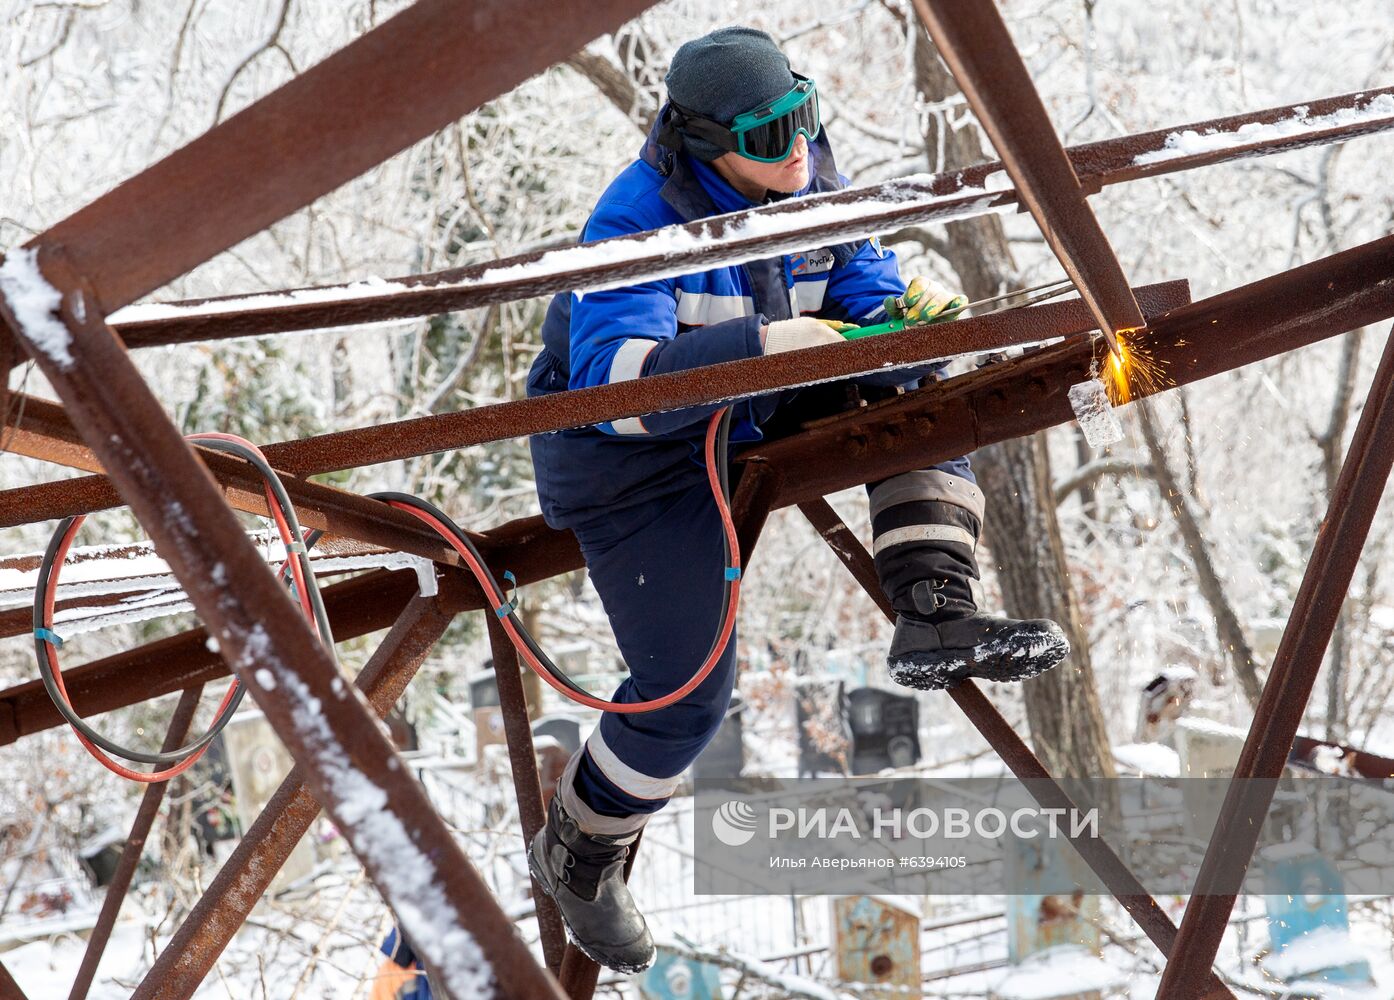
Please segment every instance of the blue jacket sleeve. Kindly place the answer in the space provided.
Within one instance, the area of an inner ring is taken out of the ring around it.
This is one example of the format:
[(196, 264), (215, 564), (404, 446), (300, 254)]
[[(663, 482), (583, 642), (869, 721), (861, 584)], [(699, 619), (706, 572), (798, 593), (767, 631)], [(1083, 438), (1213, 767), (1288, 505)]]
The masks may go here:
[[(573, 296), (570, 331), (570, 388), (584, 388), (757, 356), (762, 352), (758, 334), (762, 316), (739, 318), (688, 331), (679, 338), (676, 314), (677, 280), (670, 278), (619, 288)], [(598, 424), (599, 429), (617, 435), (660, 435), (678, 432), (720, 408), (717, 404)], [(601, 205), (586, 225), (584, 240), (590, 241), (652, 229), (662, 221), (646, 219), (631, 205)]]

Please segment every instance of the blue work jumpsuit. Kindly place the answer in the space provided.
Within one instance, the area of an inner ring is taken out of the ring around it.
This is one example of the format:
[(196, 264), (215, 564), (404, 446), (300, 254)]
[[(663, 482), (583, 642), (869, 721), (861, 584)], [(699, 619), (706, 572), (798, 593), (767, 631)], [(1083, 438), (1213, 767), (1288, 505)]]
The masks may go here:
[[(719, 626), (724, 570), (721, 523), (706, 478), (701, 445), (713, 404), (531, 437), (530, 442), (542, 512), (549, 526), (573, 530), (629, 671), (612, 700), (630, 702), (660, 698), (688, 680), (701, 663)], [(530, 397), (761, 356), (760, 327), (801, 314), (865, 325), (885, 321), (884, 298), (904, 292), (895, 257), (870, 239), (609, 290), (555, 296), (542, 327), (544, 346), (528, 376)], [(558, 792), (570, 814), (590, 833), (617, 835), (630, 832), (664, 804), (722, 721), (734, 685), (736, 645), (734, 634), (719, 663), (699, 687), (672, 706), (647, 714), (605, 714), (565, 773)], [(650, 230), (752, 207), (711, 166), (659, 145), (653, 131), (637, 159), (605, 190), (583, 230), (582, 242)], [(756, 441), (777, 410), (808, 404), (809, 390), (791, 390), (734, 403), (731, 443)], [(825, 129), (810, 147), (810, 183), (793, 197), (842, 188), (846, 183), (836, 170)], [(931, 369), (858, 377), (858, 386), (913, 385)], [(966, 457), (935, 467), (972, 482)]]

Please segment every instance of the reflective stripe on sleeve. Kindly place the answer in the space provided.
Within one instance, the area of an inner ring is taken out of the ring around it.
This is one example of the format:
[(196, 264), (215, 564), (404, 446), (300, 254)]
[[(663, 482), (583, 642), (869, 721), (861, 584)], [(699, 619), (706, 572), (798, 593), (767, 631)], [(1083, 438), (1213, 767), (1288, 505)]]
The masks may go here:
[[(640, 377), (645, 359), (649, 353), (656, 345), (658, 341), (642, 338), (631, 338), (621, 344), (612, 361), (608, 380), (610, 384), (636, 379)], [(611, 426), (615, 433), (622, 435), (639, 435), (649, 433), (638, 416), (611, 421)]]
[(701, 292), (689, 292), (679, 289), (676, 310), (676, 318), (679, 323), (690, 326), (704, 326), (755, 314), (754, 301), (751, 296), (723, 295)]

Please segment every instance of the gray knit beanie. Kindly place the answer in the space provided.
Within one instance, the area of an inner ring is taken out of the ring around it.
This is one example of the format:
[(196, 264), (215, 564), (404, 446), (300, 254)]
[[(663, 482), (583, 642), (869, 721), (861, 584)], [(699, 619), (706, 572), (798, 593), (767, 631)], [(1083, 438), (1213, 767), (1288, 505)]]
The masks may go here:
[[(773, 101), (790, 91), (796, 83), (787, 58), (769, 34), (752, 28), (735, 26), (719, 29), (683, 44), (673, 56), (665, 81), (670, 99), (689, 110), (727, 126), (738, 115)], [(709, 142), (684, 133), (682, 137), (685, 150), (702, 161), (714, 160), (726, 151)]]

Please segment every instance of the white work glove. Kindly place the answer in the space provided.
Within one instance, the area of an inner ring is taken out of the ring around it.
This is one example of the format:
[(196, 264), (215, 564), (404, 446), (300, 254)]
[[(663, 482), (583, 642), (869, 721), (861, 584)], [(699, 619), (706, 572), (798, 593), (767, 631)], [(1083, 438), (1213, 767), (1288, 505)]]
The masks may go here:
[(762, 341), (766, 355), (834, 343), (841, 343), (846, 340), (837, 330), (844, 329), (855, 329), (853, 325), (831, 320), (821, 320), (810, 317), (800, 317), (771, 323), (762, 331)]

